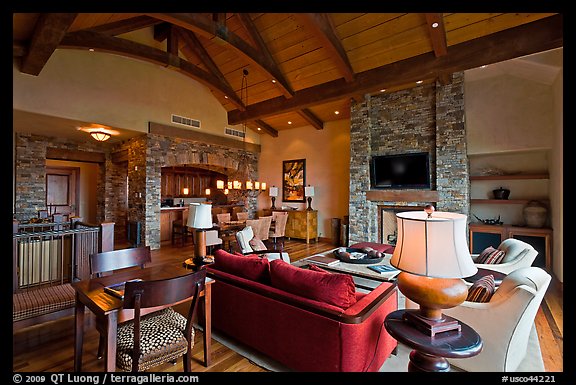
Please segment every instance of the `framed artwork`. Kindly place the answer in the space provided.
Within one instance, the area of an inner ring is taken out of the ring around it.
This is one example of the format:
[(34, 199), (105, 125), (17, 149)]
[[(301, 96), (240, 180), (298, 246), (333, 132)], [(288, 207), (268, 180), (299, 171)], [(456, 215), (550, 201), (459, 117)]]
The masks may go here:
[(291, 160), (283, 161), (283, 173), (282, 196), (282, 200), (288, 202), (305, 202), (304, 188), (305, 184), (305, 169), (306, 159), (298, 159), (296, 160)]

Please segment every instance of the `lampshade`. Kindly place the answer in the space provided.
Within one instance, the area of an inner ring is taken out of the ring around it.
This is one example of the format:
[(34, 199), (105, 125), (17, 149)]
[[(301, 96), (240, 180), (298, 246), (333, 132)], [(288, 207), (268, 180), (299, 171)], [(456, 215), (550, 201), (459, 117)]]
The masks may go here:
[(277, 197), (278, 195), (278, 187), (272, 186), (271, 188), (270, 186), (269, 192), (269, 196), (272, 197)]
[(433, 212), (430, 217), (423, 211), (398, 212), (397, 217), (398, 226), (397, 241), (390, 263), (394, 266), (403, 271), (422, 276), (441, 278), (462, 278), (474, 275), (477, 271), (469, 252), (467, 245), (466, 232), (466, 215), (447, 212)]
[(110, 134), (107, 133), (102, 131), (94, 131), (89, 134), (96, 140), (102, 142), (107, 140), (110, 138)]
[(314, 195), (314, 187), (312, 186), (306, 186), (305, 189), (305, 196), (308, 197), (313, 197)]
[(198, 229), (207, 229), (213, 227), (212, 220), (212, 204), (196, 203), (189, 203), (189, 212), (188, 217), (187, 226)]

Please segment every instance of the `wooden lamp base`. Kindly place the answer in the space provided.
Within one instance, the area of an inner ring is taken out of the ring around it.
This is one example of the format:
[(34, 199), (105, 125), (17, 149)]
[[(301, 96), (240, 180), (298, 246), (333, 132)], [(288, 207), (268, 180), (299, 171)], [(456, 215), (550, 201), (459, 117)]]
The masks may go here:
[(458, 321), (442, 314), (442, 309), (452, 308), (459, 305), (466, 299), (468, 291), (467, 285), (460, 279), (434, 278), (414, 275), (406, 272), (401, 272), (398, 276), (397, 282), (399, 290), (408, 298), (420, 305), (420, 309), (418, 313), (414, 312), (406, 312), (403, 319), (429, 336), (433, 336), (438, 333), (454, 330), (460, 331), (461, 327)]

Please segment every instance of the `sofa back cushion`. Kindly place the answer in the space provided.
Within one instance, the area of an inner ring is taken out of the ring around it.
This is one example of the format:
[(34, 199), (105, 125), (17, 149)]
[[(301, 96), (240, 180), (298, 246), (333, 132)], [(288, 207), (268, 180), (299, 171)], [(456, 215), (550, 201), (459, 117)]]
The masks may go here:
[(350, 275), (337, 273), (333, 274), (299, 268), (287, 263), (282, 260), (273, 260), (270, 264), (270, 275), (271, 285), (274, 287), (296, 295), (333, 305), (343, 309), (347, 309), (357, 301), (354, 282)]
[(247, 256), (229, 253), (223, 249), (219, 249), (214, 252), (214, 268), (218, 270), (233, 274), (247, 279), (265, 283), (270, 282), (269, 263), (268, 259), (255, 256)]

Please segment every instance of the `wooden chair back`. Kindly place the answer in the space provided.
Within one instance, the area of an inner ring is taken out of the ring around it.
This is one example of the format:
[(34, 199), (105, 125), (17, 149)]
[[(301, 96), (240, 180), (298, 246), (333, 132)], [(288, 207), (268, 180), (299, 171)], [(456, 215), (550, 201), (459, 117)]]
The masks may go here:
[(287, 222), (288, 217), (288, 213), (286, 212), (278, 212), (276, 216), (275, 217), (274, 232), (272, 233), (272, 237), (284, 237), (285, 235), (285, 230)]
[(151, 262), (151, 257), (150, 246), (144, 246), (140, 247), (121, 249), (98, 253), (90, 254), (90, 272), (92, 276), (101, 276), (105, 273), (127, 268), (140, 266), (142, 268), (146, 265), (144, 264)]
[[(134, 309), (134, 346), (132, 358), (132, 371), (138, 371), (138, 366), (140, 354), (140, 329), (142, 309), (163, 306), (170, 306), (188, 300), (192, 300), (186, 319), (186, 325), (184, 333), (188, 345), (186, 353), (184, 354), (184, 368), (186, 372), (190, 370), (191, 347), (193, 343), (192, 336), (193, 320), (196, 316), (200, 294), (205, 289), (206, 269), (201, 269), (196, 272), (185, 275), (167, 279), (147, 281), (130, 281), (126, 282), (123, 304), (123, 309)], [(159, 344), (164, 341), (159, 341)]]
[(265, 216), (259, 218), (260, 223), (260, 227), (257, 233), (255, 231), (255, 235), (261, 240), (263, 241), (269, 239), (269, 234), (272, 221), (272, 216)]
[(237, 215), (236, 216), (238, 221), (246, 221), (248, 219), (249, 213), (247, 212), (239, 212), (235, 214)]

